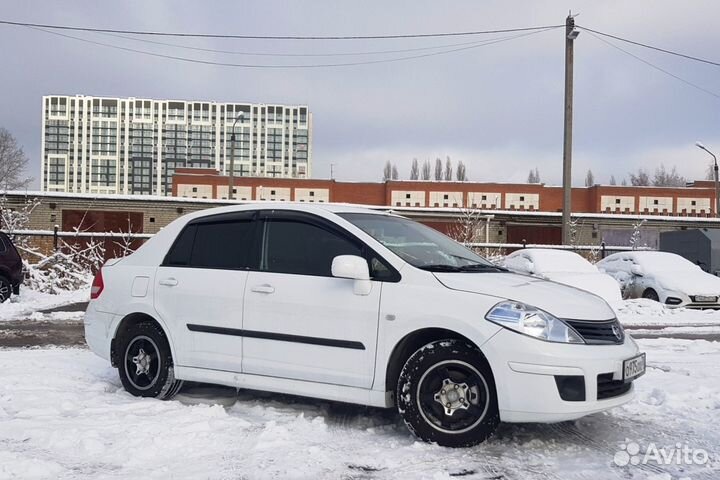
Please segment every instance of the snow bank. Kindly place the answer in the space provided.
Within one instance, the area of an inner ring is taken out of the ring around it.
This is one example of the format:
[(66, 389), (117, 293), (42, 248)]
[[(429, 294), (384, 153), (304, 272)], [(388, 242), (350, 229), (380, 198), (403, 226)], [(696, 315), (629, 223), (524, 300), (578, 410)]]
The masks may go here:
[(647, 299), (630, 299), (612, 305), (621, 323), (626, 326), (642, 326), (646, 325), (663, 326), (694, 327), (715, 325), (720, 327), (720, 310), (697, 310), (681, 308), (667, 308), (664, 304)]
[(51, 294), (38, 292), (30, 289), (21, 287), (20, 295), (11, 297), (8, 301), (0, 304), (0, 321), (14, 320), (31, 318), (40, 320), (47, 319), (57, 320), (82, 318), (80, 313), (74, 312), (70, 315), (60, 313), (45, 315), (37, 313), (37, 311), (74, 303), (88, 301), (90, 294), (89, 287), (74, 291), (65, 291), (58, 294)]

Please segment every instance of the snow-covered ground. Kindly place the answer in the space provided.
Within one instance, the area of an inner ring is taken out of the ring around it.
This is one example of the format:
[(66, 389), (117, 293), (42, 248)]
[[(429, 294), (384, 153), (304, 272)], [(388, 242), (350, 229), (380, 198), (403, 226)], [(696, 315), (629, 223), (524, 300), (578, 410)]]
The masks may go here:
[(25, 288), (21, 288), (19, 296), (13, 296), (7, 301), (0, 304), (0, 322), (4, 321), (13, 320), (28, 319), (28, 318), (41, 320), (46, 319), (58, 320), (73, 319), (82, 319), (82, 312), (59, 312), (45, 315), (37, 311), (53, 308), (64, 305), (87, 301), (90, 295), (89, 286), (87, 288), (58, 294), (48, 294), (39, 292)]
[[(344, 478), (513, 479), (720, 478), (720, 433), (715, 426), (720, 414), (720, 342), (661, 339), (639, 342), (648, 355), (648, 373), (637, 382), (637, 398), (628, 405), (570, 423), (503, 425), (492, 439), (476, 448), (452, 450), (415, 441), (392, 410), (381, 410), (272, 394), (202, 386), (188, 388), (175, 400), (166, 402), (132, 397), (123, 391), (114, 368), (85, 349), (0, 350), (0, 479), (11, 478), (164, 478), (185, 479)], [(616, 465), (613, 460), (638, 445), (640, 458), (653, 442), (658, 447), (704, 449), (710, 457), (707, 465)]]

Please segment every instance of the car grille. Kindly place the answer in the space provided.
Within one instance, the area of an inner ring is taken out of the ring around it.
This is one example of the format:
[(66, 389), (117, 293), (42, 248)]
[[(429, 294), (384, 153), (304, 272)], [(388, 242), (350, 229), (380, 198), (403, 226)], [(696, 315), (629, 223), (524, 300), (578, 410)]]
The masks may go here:
[(600, 400), (612, 398), (625, 394), (631, 389), (631, 382), (625, 382), (621, 380), (613, 380), (613, 373), (599, 374), (597, 380), (597, 400)]
[(695, 303), (716, 303), (718, 299), (717, 296), (690, 296), (691, 301)]
[(616, 318), (610, 321), (595, 322), (572, 320), (565, 320), (567, 324), (571, 326), (585, 341), (588, 344), (616, 345), (624, 343), (624, 330)]

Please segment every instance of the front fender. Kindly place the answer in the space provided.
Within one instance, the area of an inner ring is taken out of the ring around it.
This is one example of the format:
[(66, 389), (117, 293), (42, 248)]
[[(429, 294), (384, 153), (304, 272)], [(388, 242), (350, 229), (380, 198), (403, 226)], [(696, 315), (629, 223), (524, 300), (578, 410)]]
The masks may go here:
[(420, 330), (432, 328), (452, 331), (470, 340), (479, 348), (502, 328), (495, 324), (484, 319), (486, 312), (500, 300), (496, 298), (480, 294), (451, 290), (441, 286), (384, 284), (379, 317), (377, 354), (373, 390), (384, 391), (389, 361), (395, 348), (406, 336)]

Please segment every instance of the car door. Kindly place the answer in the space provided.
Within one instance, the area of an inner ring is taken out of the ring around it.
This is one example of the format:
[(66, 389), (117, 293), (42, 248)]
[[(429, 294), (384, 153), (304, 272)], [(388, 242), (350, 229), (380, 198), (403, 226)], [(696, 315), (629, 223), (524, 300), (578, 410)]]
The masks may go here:
[(276, 211), (264, 214), (260, 266), (259, 270), (250, 272), (245, 290), (243, 357), (243, 373), (370, 388), (373, 380), (380, 299), (382, 283), (374, 279), (369, 295), (354, 294), (354, 280), (331, 277), (331, 265), (334, 257), (340, 255), (364, 255), (364, 244), (331, 222), (316, 216), (299, 212)]
[(256, 229), (256, 212), (235, 212), (226, 214), (208, 216), (190, 222), (180, 234), (156, 274), (155, 307), (161, 318), (171, 327), (176, 346), (176, 362), (180, 365), (240, 372), (242, 363), (242, 338), (237, 334), (242, 327), (243, 297), (249, 269), (252, 265)]

